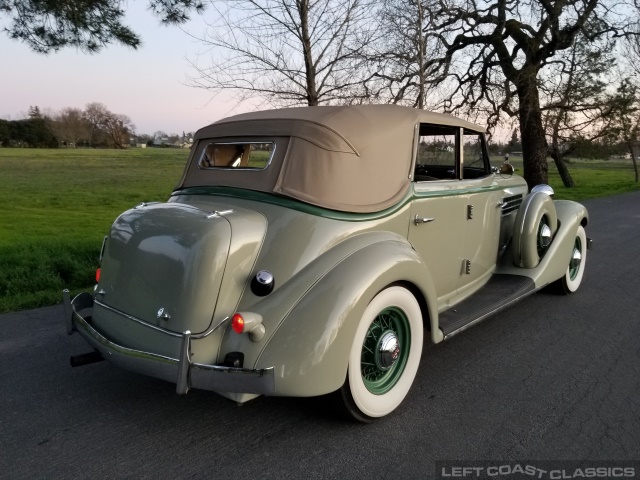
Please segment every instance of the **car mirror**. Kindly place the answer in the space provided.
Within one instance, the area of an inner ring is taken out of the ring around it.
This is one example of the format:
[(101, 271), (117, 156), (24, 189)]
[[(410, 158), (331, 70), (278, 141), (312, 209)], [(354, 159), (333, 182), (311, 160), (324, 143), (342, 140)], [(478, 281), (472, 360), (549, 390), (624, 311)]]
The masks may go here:
[(502, 165), (500, 169), (500, 174), (505, 175), (512, 175), (514, 172), (514, 167), (507, 161), (505, 161)]

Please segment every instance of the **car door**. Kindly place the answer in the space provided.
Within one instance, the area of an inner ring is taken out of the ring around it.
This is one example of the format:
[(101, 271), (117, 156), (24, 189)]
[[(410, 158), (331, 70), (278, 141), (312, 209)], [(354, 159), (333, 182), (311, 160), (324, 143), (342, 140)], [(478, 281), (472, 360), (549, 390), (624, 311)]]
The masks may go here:
[(414, 197), (411, 209), (411, 223), (408, 237), (410, 242), (428, 268), (433, 279), (438, 299), (439, 309), (444, 309), (455, 298), (460, 279), (465, 241), (466, 219), (465, 215), (466, 201), (462, 187), (457, 178), (459, 174), (460, 129), (456, 127), (422, 124), (419, 131), (413, 180)]
[(458, 293), (463, 295), (467, 292), (471, 292), (483, 285), (495, 269), (500, 239), (501, 201), (504, 192), (492, 173), (483, 134), (476, 132), (463, 130), (463, 149), (460, 185), (460, 189), (465, 192), (466, 212), (465, 244), (463, 248), (463, 270), (458, 282)]
[[(485, 282), (495, 267), (498, 245), (500, 213), (498, 206), (501, 193), (491, 174), (486, 149), (482, 135), (477, 132), (470, 132), (458, 127), (424, 124), (420, 126), (413, 181), (414, 197), (411, 212), (412, 223), (409, 230), (409, 240), (428, 267), (434, 281), (440, 310), (446, 309), (448, 305), (456, 303), (461, 293)], [(470, 162), (466, 168), (464, 163), (465, 151)]]
[(425, 263), (433, 279), (438, 299), (439, 308), (444, 309), (455, 298), (460, 280), (465, 242), (466, 221), (465, 217), (466, 199), (457, 189), (458, 185), (453, 179), (448, 181), (436, 181), (428, 184), (419, 182), (414, 184), (414, 199), (411, 211), (411, 224), (409, 230), (409, 241)]

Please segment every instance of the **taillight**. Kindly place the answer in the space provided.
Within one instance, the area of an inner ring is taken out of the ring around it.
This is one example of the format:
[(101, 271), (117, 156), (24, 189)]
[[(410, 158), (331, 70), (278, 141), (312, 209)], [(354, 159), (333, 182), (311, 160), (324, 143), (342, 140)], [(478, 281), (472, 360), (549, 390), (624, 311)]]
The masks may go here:
[(232, 315), (231, 322), (233, 331), (238, 334), (242, 334), (247, 333), (251, 341), (258, 342), (262, 340), (265, 334), (265, 328), (261, 321), (263, 321), (262, 316), (254, 312), (237, 312)]
[(95, 276), (97, 284), (98, 283), (100, 282), (101, 272), (101, 268), (97, 268)]
[(235, 332), (241, 335), (244, 331), (245, 322), (244, 319), (241, 314), (237, 313), (235, 313), (232, 318), (232, 327)]

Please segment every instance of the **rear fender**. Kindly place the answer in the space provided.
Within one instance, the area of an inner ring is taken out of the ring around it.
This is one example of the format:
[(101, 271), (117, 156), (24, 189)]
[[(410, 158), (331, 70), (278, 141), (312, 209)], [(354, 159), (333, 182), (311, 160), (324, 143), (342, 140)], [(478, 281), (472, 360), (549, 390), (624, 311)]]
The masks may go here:
[(346, 257), (319, 279), (313, 285), (289, 311), (259, 356), (256, 365), (267, 365), (275, 367), (276, 395), (309, 396), (326, 394), (338, 389), (345, 381), (349, 354), (356, 328), (365, 309), (373, 297), (387, 286), (396, 283), (409, 283), (416, 287), (426, 300), (432, 331), (437, 331), (437, 307), (430, 299), (435, 299), (436, 295), (430, 275), (416, 253), (406, 241), (400, 237), (396, 240), (388, 240), (366, 246)]

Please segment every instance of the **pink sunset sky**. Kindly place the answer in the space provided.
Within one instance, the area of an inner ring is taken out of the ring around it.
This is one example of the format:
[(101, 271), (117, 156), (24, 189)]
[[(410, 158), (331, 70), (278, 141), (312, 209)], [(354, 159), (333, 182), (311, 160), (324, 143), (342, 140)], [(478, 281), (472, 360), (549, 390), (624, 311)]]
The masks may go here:
[[(177, 26), (162, 27), (157, 17), (147, 10), (146, 2), (134, 1), (127, 4), (127, 24), (142, 37), (143, 45), (136, 50), (113, 44), (92, 55), (70, 48), (46, 55), (33, 52), (25, 44), (11, 39), (4, 33), (0, 33), (0, 118), (16, 120), (24, 117), (30, 106), (37, 106), (44, 112), (55, 113), (65, 107), (84, 108), (88, 102), (101, 102), (112, 112), (129, 116), (136, 127), (136, 132), (151, 134), (159, 130), (172, 133), (192, 132), (203, 126), (230, 115), (241, 113), (249, 108), (240, 106), (229, 96), (219, 95), (214, 98), (210, 92), (187, 86), (187, 75), (195, 73), (186, 59), (195, 60), (198, 53), (204, 52), (204, 47)], [(203, 18), (194, 14), (192, 20), (182, 28), (196, 35), (202, 34), (206, 26)]]

